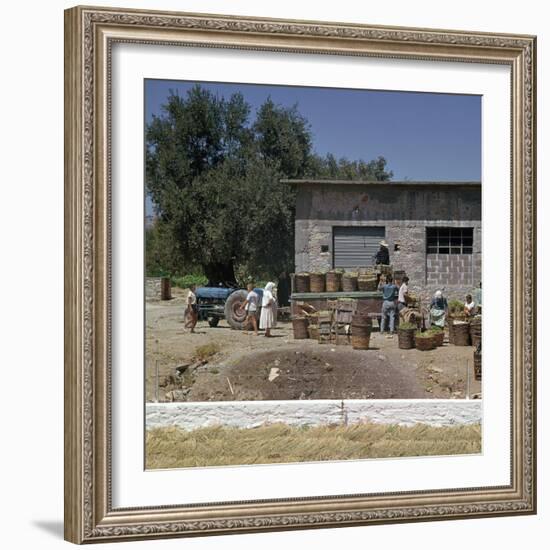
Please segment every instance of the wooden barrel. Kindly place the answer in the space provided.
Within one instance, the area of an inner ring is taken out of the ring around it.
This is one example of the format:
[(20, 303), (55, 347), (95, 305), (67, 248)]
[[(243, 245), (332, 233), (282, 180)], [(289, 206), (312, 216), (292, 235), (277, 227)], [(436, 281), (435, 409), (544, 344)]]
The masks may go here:
[(294, 339), (305, 339), (309, 338), (308, 327), (309, 323), (307, 317), (293, 317), (292, 319)]
[(342, 290), (345, 292), (352, 292), (357, 291), (358, 287), (358, 277), (356, 273), (344, 273), (342, 280)]
[(309, 273), (297, 273), (294, 278), (295, 286), (295, 291), (298, 293), (306, 293), (310, 292), (310, 277)]
[(357, 283), (359, 291), (375, 291), (377, 288), (377, 275), (374, 273), (370, 274), (362, 274), (358, 276)]
[(481, 352), (478, 352), (474, 350), (473, 356), (474, 362), (474, 375), (476, 380), (481, 380), (482, 378), (482, 365)]
[(326, 275), (323, 273), (310, 273), (309, 278), (310, 288), (310, 292), (320, 293), (325, 292), (325, 287)]
[(452, 325), (453, 337), (453, 344), (457, 346), (470, 346), (470, 332), (469, 323), (465, 321), (454, 321)]
[(338, 292), (341, 290), (342, 280), (342, 273), (335, 271), (331, 271), (326, 274), (326, 292)]
[[(433, 336), (419, 336), (415, 333), (415, 346), (418, 350), (422, 351), (426, 351), (430, 350), (435, 349), (436, 345), (435, 340)], [(425, 332), (421, 334), (426, 334)]]
[(481, 318), (477, 317), (472, 319), (470, 323), (470, 334), (472, 345), (477, 347), (481, 343), (482, 335), (482, 327)]
[(414, 335), (416, 330), (415, 328), (409, 329), (404, 329), (398, 328), (398, 345), (399, 349), (411, 349), (415, 347), (415, 339)]
[(370, 318), (359, 314), (352, 315), (351, 336), (351, 341), (353, 349), (365, 350), (369, 347), (371, 331), (372, 331), (372, 322)]

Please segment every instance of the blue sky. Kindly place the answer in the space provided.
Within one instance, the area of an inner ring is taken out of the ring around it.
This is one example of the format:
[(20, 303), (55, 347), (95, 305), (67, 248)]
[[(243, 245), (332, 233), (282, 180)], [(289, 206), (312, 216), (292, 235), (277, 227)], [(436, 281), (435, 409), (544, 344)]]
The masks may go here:
[[(213, 92), (226, 97), (235, 92), (241, 92), (252, 108), (250, 119), (254, 119), (255, 110), (270, 96), (275, 103), (290, 106), (297, 104), (301, 114), (306, 117), (311, 125), (314, 150), (319, 154), (333, 153), (337, 157), (371, 160), (382, 154), (387, 160), (389, 169), (394, 172), (394, 180), (404, 179), (441, 181), (448, 180), (481, 180), (481, 96), (324, 88), (218, 83), (204, 83), (199, 83)], [(146, 122), (150, 121), (153, 115), (162, 115), (162, 107), (171, 89), (183, 96), (197, 82), (158, 80), (145, 80), (145, 112)]]

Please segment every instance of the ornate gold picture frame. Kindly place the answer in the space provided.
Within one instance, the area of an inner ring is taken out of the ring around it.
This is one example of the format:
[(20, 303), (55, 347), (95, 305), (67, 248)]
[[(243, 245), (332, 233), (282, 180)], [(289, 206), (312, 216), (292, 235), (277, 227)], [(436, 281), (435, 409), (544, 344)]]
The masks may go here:
[[(535, 437), (536, 357), (536, 195), (535, 88), (536, 38), (532, 36), (368, 26), (337, 23), (277, 20), (102, 8), (76, 7), (65, 11), (65, 539), (77, 543), (344, 526), (536, 513), (536, 441)], [(504, 486), (312, 497), (131, 508), (112, 507), (111, 406), (111, 252), (110, 233), (111, 221), (111, 62), (112, 46), (117, 43), (127, 43), (356, 56), (506, 65), (511, 70), (511, 165), (510, 169), (512, 234), (511, 295), (512, 312), (511, 443), (510, 484)]]

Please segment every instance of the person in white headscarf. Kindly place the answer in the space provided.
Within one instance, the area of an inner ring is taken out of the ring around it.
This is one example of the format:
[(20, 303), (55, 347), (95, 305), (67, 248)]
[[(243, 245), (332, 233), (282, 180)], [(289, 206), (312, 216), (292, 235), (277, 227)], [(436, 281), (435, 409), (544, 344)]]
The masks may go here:
[(441, 328), (445, 327), (445, 320), (448, 309), (447, 299), (443, 295), (442, 290), (437, 290), (435, 293), (430, 306), (430, 319), (432, 324)]
[(276, 327), (277, 313), (277, 302), (273, 292), (275, 287), (274, 282), (268, 282), (263, 292), (261, 315), (260, 316), (260, 329), (265, 329), (265, 337), (271, 337), (271, 328)]

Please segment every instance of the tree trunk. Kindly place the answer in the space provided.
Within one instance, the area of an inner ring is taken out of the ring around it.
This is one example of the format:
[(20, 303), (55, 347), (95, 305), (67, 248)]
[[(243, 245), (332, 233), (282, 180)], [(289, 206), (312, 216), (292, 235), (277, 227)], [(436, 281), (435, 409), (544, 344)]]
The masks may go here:
[(218, 286), (221, 284), (224, 286), (236, 286), (237, 284), (234, 269), (234, 265), (232, 261), (225, 263), (215, 263), (203, 265), (204, 273), (208, 280), (208, 286)]

